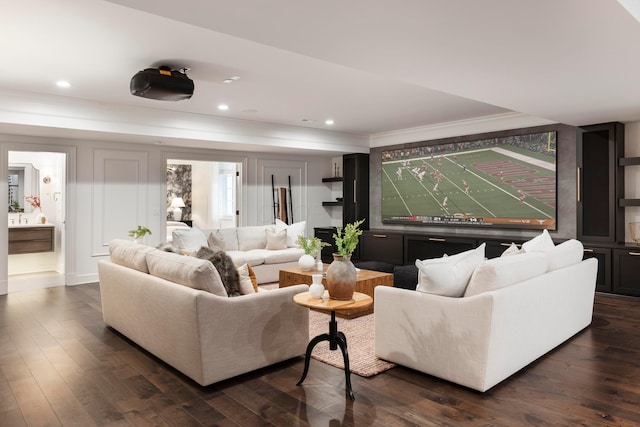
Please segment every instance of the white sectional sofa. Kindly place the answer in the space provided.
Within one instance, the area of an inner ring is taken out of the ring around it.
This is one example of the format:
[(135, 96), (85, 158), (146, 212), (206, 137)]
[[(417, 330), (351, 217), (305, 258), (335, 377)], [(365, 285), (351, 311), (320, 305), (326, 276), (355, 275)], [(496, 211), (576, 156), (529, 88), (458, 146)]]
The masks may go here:
[(151, 247), (124, 241), (113, 241), (110, 247), (111, 261), (100, 260), (98, 264), (102, 309), (104, 322), (201, 385), (207, 385), (304, 354), (309, 338), (309, 310), (294, 303), (293, 295), (308, 290), (308, 285), (299, 285), (281, 289), (265, 290), (248, 295), (228, 298), (215, 268), (209, 261), (159, 250)]
[(494, 386), (573, 336), (591, 323), (598, 261), (593, 258), (582, 261), (582, 245), (575, 241), (569, 241), (549, 251), (537, 251), (484, 261), (472, 268), (471, 278), (461, 298), (398, 288), (376, 287), (374, 300), (375, 322), (375, 353), (377, 357), (483, 392)]
[[(172, 235), (172, 243), (181, 249), (191, 253), (201, 246), (216, 246), (226, 252), (232, 259), (236, 265), (249, 264), (255, 272), (259, 284), (278, 282), (280, 269), (298, 266), (298, 260), (305, 252), (295, 244), (298, 234), (306, 235), (306, 225), (305, 221), (289, 225), (281, 223), (275, 225), (251, 226), (212, 230), (200, 230), (195, 227), (174, 229)], [(283, 230), (286, 235), (286, 239), (282, 240)]]

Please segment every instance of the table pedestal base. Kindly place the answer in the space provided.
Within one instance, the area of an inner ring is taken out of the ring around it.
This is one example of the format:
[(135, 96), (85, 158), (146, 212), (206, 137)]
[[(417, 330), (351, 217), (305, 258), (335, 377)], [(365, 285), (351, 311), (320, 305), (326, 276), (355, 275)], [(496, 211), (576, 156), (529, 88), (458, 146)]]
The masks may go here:
[(305, 363), (303, 373), (301, 378), (297, 384), (298, 386), (302, 384), (308, 372), (311, 355), (313, 348), (319, 343), (323, 341), (329, 341), (329, 346), (330, 350), (335, 351), (339, 346), (342, 353), (345, 367), (346, 387), (347, 393), (351, 400), (355, 399), (352, 389), (350, 378), (351, 372), (349, 366), (349, 361), (346, 338), (344, 334), (337, 329), (337, 323), (335, 317), (335, 311), (331, 310), (331, 319), (329, 323), (329, 333), (322, 334), (317, 336), (310, 341), (307, 347), (305, 355)]

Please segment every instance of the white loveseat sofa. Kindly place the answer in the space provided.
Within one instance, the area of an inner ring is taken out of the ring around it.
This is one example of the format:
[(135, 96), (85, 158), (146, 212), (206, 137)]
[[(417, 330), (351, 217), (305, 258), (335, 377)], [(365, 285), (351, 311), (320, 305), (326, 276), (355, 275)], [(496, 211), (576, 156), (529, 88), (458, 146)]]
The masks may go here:
[(102, 309), (104, 322), (201, 385), (207, 385), (304, 354), (309, 338), (309, 310), (294, 303), (293, 296), (308, 289), (306, 284), (229, 298), (217, 272), (209, 261), (167, 252), (131, 242), (117, 241), (110, 245), (111, 261), (100, 260), (98, 264)]
[(485, 261), (476, 267), (463, 296), (458, 298), (398, 288), (380, 287), (375, 288), (375, 353), (377, 357), (483, 392), (494, 386), (573, 336), (591, 323), (598, 261), (593, 258), (582, 261), (582, 245), (573, 241), (564, 246), (572, 246), (573, 262), (562, 262), (562, 245), (558, 245), (552, 253), (536, 252)]
[[(306, 221), (288, 225), (280, 222), (276, 225), (248, 226), (215, 230), (211, 229), (200, 230), (196, 227), (190, 228), (181, 228), (172, 230), (172, 243), (179, 248), (188, 252), (193, 252), (201, 246), (218, 247), (226, 252), (232, 259), (237, 266), (246, 263), (251, 266), (256, 275), (259, 284), (278, 282), (280, 269), (298, 266), (298, 260), (305, 252), (295, 244), (298, 235), (306, 235)], [(283, 242), (283, 229), (286, 236)], [(273, 236), (269, 242), (269, 236)]]

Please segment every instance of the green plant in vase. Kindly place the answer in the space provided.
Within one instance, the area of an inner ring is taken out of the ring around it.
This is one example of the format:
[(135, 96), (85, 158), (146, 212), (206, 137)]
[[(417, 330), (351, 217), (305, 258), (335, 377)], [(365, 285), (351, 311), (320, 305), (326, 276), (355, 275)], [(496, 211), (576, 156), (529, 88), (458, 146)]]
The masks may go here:
[(358, 239), (362, 232), (359, 227), (364, 221), (364, 219), (346, 225), (343, 229), (339, 227), (333, 235), (338, 252), (333, 254), (334, 259), (327, 270), (326, 276), (327, 288), (330, 299), (345, 300), (351, 300), (356, 287), (357, 275), (356, 269), (350, 259), (358, 244)]
[(344, 257), (350, 256), (355, 250), (358, 244), (359, 236), (363, 234), (359, 227), (364, 221), (364, 219), (346, 225), (344, 229), (338, 228), (336, 233), (332, 234), (339, 254)]
[(151, 235), (152, 233), (148, 228), (140, 225), (138, 225), (136, 229), (130, 230), (129, 229), (128, 236), (134, 238), (135, 242), (142, 238), (148, 234)]
[(298, 235), (296, 243), (300, 248), (304, 250), (305, 254), (315, 257), (320, 253), (322, 247), (330, 246), (327, 242), (322, 242), (320, 238), (314, 237), (306, 237), (302, 235)]
[(302, 235), (298, 235), (296, 242), (296, 244), (306, 253), (300, 257), (299, 262), (299, 266), (305, 271), (310, 271), (315, 265), (315, 257), (317, 257), (324, 246), (330, 246), (327, 242), (322, 242), (319, 238), (315, 237), (310, 237), (308, 238)]

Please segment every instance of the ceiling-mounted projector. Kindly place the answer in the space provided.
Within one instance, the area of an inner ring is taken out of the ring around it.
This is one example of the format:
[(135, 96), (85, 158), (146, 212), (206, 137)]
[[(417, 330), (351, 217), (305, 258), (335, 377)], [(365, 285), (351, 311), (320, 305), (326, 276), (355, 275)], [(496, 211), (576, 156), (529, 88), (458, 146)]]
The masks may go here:
[(148, 68), (138, 72), (132, 78), (130, 84), (130, 91), (132, 95), (139, 96), (145, 98), (169, 101), (176, 101), (188, 99), (193, 95), (194, 89), (194, 82), (187, 76), (185, 71), (173, 70), (168, 67), (163, 66), (158, 68)]

